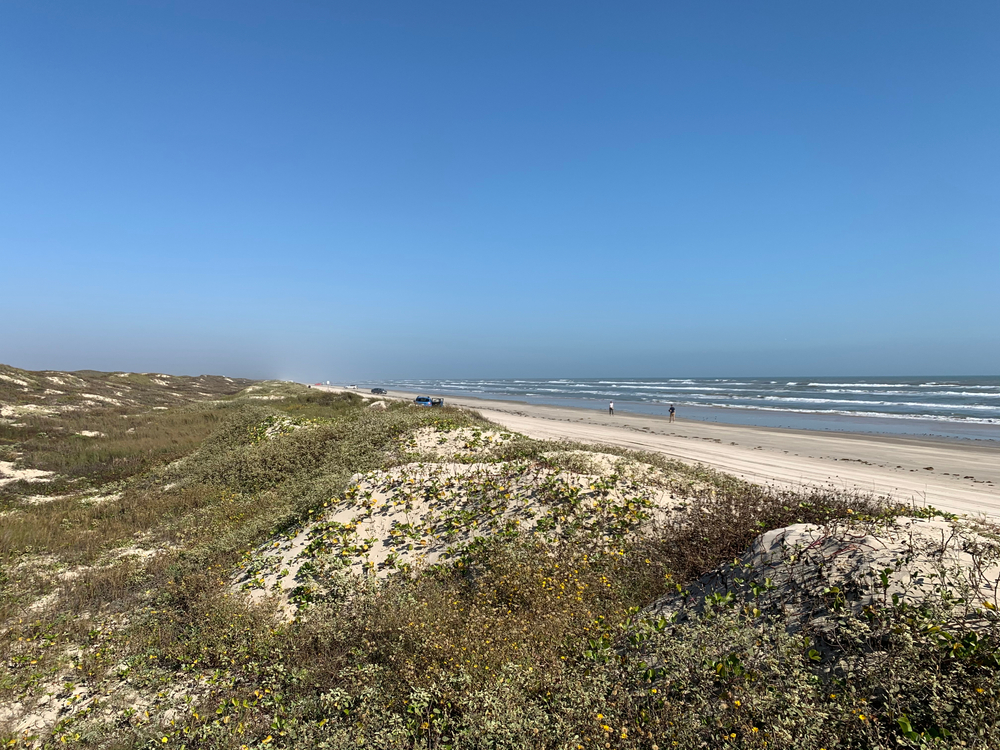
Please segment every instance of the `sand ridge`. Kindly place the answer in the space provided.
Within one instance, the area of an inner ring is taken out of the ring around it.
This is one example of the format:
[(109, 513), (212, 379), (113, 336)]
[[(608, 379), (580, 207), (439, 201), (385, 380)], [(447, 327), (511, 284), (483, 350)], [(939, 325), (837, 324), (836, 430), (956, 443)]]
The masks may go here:
[(702, 611), (709, 605), (730, 600), (747, 602), (760, 612), (780, 616), (791, 630), (810, 628), (821, 631), (830, 626), (827, 618), (846, 608), (858, 614), (867, 606), (890, 607), (919, 605), (925, 602), (947, 602), (957, 607), (962, 620), (981, 625), (991, 620), (1000, 606), (1000, 528), (966, 518), (945, 514), (927, 517), (898, 516), (893, 518), (840, 520), (825, 526), (801, 523), (768, 531), (757, 538), (741, 558), (706, 574), (677, 593), (668, 594), (645, 608), (646, 615), (676, 619), (692, 611)]
[[(866, 492), (893, 497), (895, 501), (918, 506), (931, 505), (951, 512), (1000, 517), (1000, 446), (974, 442), (832, 432), (819, 432), (680, 420), (670, 424), (665, 417), (620, 412), (611, 418), (604, 411), (462, 397), (447, 397), (447, 405), (472, 408), (504, 428), (538, 439), (565, 440), (656, 452), (688, 463), (701, 464), (755, 483), (794, 489), (817, 487)], [(392, 391), (384, 398), (412, 400), (414, 394)], [(321, 387), (339, 391), (343, 388)]]
[[(506, 433), (464, 428), (451, 431), (421, 430), (405, 441), (407, 447), (424, 449), (420, 456), (439, 451), (438, 461), (419, 461), (353, 477), (344, 495), (329, 502), (295, 532), (269, 541), (247, 556), (233, 588), (248, 591), (252, 602), (273, 595), (288, 618), (314, 598), (326, 594), (337, 575), (348, 574), (384, 578), (396, 571), (419, 568), (455, 558), (474, 540), (516, 530), (531, 533), (556, 544), (569, 529), (609, 544), (645, 524), (663, 520), (684, 509), (689, 489), (667, 471), (609, 454), (581, 451), (552, 453), (550, 465), (488, 460), (491, 448), (514, 437)], [(558, 465), (560, 460), (567, 461), (571, 468)]]

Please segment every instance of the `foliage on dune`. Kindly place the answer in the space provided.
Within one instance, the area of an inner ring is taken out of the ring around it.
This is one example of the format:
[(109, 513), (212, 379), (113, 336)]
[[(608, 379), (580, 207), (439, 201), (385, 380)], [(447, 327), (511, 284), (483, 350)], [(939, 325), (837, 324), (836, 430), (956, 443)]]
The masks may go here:
[[(95, 400), (81, 410), (20, 411), (0, 425), (1, 458), (18, 467), (52, 472), (51, 482), (0, 485), (0, 735), (11, 747), (834, 748), (993, 747), (999, 691), (995, 610), (981, 596), (870, 597), (854, 607), (848, 592), (818, 592), (805, 619), (777, 591), (784, 579), (750, 567), (746, 555), (763, 532), (804, 524), (829, 531), (862, 526), (874, 536), (893, 525), (899, 512), (874, 498), (776, 492), (660, 457), (592, 446), (544, 444), (496, 428), (465, 410), (371, 409), (356, 394), (327, 394), (285, 384), (241, 384), (229, 394), (119, 405)], [(992, 556), (988, 543), (962, 549), (985, 570)], [(795, 565), (803, 550), (789, 544), (769, 563)], [(8, 411), (31, 400), (4, 396)]]

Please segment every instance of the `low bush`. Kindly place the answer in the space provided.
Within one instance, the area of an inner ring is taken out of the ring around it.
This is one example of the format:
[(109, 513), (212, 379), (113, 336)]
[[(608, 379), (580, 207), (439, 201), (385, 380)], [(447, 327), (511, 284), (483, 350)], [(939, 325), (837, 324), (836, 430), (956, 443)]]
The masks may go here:
[[(367, 409), (355, 394), (332, 395), (282, 384), (270, 401), (242, 400), (144, 414), (145, 426), (171, 436), (125, 473), (108, 475), (100, 468), (87, 476), (116, 476), (121, 498), (90, 507), (71, 500), (20, 508), (0, 532), (1, 701), (38, 694), (56, 681), (93, 701), (38, 738), (12, 729), (0, 736), (10, 746), (249, 748), (508, 748), (597, 749), (998, 747), (994, 704), (1000, 693), (996, 622), (988, 612), (973, 620), (959, 616), (962, 603), (932, 600), (921, 606), (890, 602), (826, 613), (815, 629), (789, 628), (780, 611), (762, 610), (745, 594), (711, 596), (679, 618), (655, 617), (646, 606), (738, 557), (759, 533), (792, 524), (863, 518), (876, 523), (899, 512), (876, 499), (832, 493), (803, 494), (770, 490), (653, 456), (611, 449), (600, 450), (658, 467), (687, 507), (656, 525), (624, 526), (613, 534), (535, 535), (509, 525), (491, 537), (473, 541), (446, 562), (376, 580), (339, 571), (327, 594), (286, 622), (272, 598), (253, 603), (234, 587), (234, 572), (246, 553), (298, 529), (314, 510), (344, 492), (352, 475), (411, 462), (409, 434), (421, 428), (489, 427), (473, 413), (395, 405), (384, 411)], [(486, 461), (515, 461), (536, 468), (540, 501), (557, 503), (559, 487), (542, 485), (564, 453), (584, 447), (516, 438), (491, 449)], [(17, 449), (55, 466), (60, 462), (31, 430)], [(72, 452), (62, 467), (100, 466), (102, 461)], [(41, 595), (58, 596), (59, 608), (33, 607)]]

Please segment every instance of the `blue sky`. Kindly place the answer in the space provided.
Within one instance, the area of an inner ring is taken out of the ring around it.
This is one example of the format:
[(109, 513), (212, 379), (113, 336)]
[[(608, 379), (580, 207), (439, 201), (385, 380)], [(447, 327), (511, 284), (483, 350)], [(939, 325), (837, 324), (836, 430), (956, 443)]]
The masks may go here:
[(984, 3), (849, 2), (553, 3), (57, 2), (6, 0), (0, 14), (0, 362), (28, 368), (129, 370), (351, 380), (364, 378), (829, 374), (1000, 374), (1000, 4)]

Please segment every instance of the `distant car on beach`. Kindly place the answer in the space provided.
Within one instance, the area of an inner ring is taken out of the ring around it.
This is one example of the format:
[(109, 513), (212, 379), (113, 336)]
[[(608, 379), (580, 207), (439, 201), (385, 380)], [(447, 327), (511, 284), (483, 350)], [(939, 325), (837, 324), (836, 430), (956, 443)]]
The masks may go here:
[(436, 407), (440, 407), (444, 405), (444, 398), (433, 398), (426, 396), (418, 396), (414, 401), (415, 404), (419, 406)]
[(383, 395), (387, 394), (387, 393), (386, 389), (378, 387), (376, 387), (371, 389), (371, 394)]

